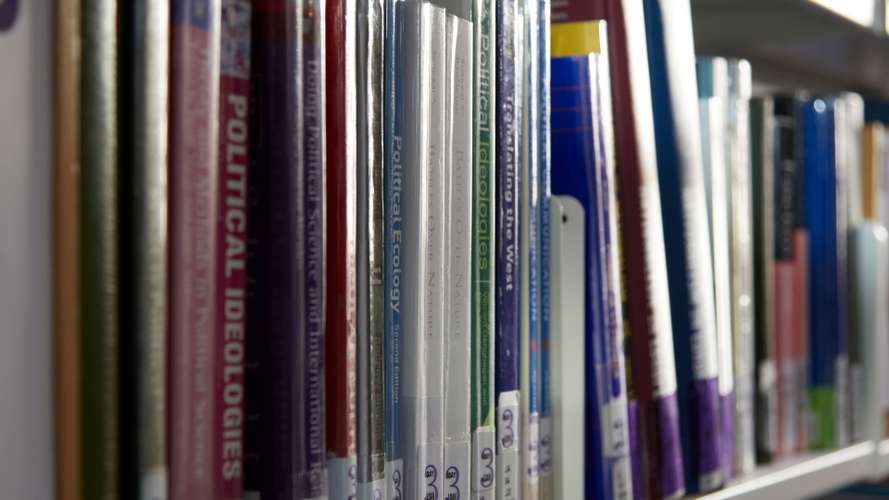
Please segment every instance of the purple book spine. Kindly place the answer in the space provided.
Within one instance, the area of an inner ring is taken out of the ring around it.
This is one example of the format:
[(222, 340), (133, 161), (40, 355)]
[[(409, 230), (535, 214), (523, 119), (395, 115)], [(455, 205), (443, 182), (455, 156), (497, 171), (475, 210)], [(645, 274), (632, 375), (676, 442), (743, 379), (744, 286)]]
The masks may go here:
[(296, 427), (293, 442), (295, 463), (295, 498), (314, 498), (327, 496), (325, 422), (324, 349), (325, 285), (325, 191), (324, 74), (324, 23), (323, 0), (304, 0), (298, 3), (296, 17), (296, 55), (294, 77), (290, 82), (296, 95), (295, 155), (297, 168), (296, 179), (296, 215), (295, 219), (297, 296), (296, 319), (298, 323), (295, 357), (290, 369), (295, 370), (296, 386), (292, 394), (293, 416)]

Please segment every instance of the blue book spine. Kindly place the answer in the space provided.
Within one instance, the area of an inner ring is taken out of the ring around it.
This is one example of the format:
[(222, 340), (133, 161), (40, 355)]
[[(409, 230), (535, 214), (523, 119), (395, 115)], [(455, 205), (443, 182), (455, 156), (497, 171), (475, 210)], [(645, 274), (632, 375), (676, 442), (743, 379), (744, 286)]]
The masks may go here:
[[(576, 198), (584, 209), (585, 242), (584, 251), (586, 266), (584, 273), (586, 388), (585, 408), (586, 498), (626, 498), (631, 494), (626, 389), (621, 330), (618, 307), (616, 261), (612, 253), (617, 251), (617, 245), (612, 240), (610, 190), (615, 189), (609, 176), (606, 142), (607, 134), (601, 108), (611, 103), (601, 101), (599, 82), (590, 78), (590, 56), (552, 58), (552, 193)], [(607, 436), (597, 430), (606, 427), (612, 431)]]
[(842, 308), (840, 254), (840, 245), (844, 244), (845, 236), (839, 229), (840, 207), (837, 153), (835, 145), (835, 104), (833, 100), (817, 99), (806, 102), (803, 108), (804, 125), (805, 211), (809, 231), (810, 329), (809, 398), (813, 424), (812, 446), (818, 448), (834, 447), (836, 443), (835, 419), (837, 373), (841, 370), (845, 351), (845, 325)]
[(386, 483), (389, 499), (402, 499), (404, 471), (403, 454), (401, 446), (401, 336), (402, 284), (402, 230), (403, 226), (402, 203), (403, 176), (402, 165), (402, 143), (403, 103), (396, 97), (403, 95), (401, 71), (399, 63), (401, 51), (402, 27), (397, 15), (396, 0), (386, 0), (385, 8), (384, 77), (383, 86), (384, 168), (384, 179), (385, 227), (384, 231), (385, 261), (384, 283), (385, 293), (383, 350), (385, 359), (385, 429)]
[(690, 8), (689, 1), (645, 0), (644, 7), (652, 96), (659, 183), (661, 196), (677, 377), (677, 391), (686, 486), (691, 493), (711, 490), (723, 484), (718, 434), (719, 424), (718, 374), (713, 280), (704, 185)]
[(520, 258), (520, 188), (519, 163), (520, 145), (519, 114), (521, 105), (517, 100), (517, 92), (522, 82), (517, 80), (516, 60), (520, 58), (516, 32), (517, 0), (496, 0), (496, 107), (495, 200), (495, 400), (497, 406), (498, 498), (520, 498), (519, 487), (522, 477), (520, 436), (522, 425), (519, 394), (521, 369), (520, 316), (521, 263)]
[(398, 62), (401, 51), (401, 28), (397, 14), (396, 0), (386, 0), (385, 7), (384, 74), (384, 190), (385, 217), (384, 240), (385, 251), (384, 274), (385, 305), (384, 309), (385, 409), (384, 451), (385, 455), (388, 498), (398, 500), (402, 498), (403, 471), (400, 418), (401, 410), (401, 318), (403, 287), (402, 238), (403, 223), (402, 206), (402, 139), (403, 107), (397, 96), (403, 95), (401, 74)]
[(549, 275), (550, 257), (550, 224), (549, 201), (551, 188), (550, 139), (550, 2), (546, 0), (539, 0), (538, 22), (536, 28), (536, 35), (538, 39), (538, 50), (537, 57), (538, 77), (537, 81), (539, 102), (538, 131), (539, 144), (538, 155), (538, 174), (539, 180), (537, 257), (539, 269), (539, 293), (540, 385), (539, 408), (541, 422), (540, 427), (540, 465), (541, 475), (545, 477), (552, 473), (552, 438), (550, 396), (549, 349), (550, 329), (550, 279)]

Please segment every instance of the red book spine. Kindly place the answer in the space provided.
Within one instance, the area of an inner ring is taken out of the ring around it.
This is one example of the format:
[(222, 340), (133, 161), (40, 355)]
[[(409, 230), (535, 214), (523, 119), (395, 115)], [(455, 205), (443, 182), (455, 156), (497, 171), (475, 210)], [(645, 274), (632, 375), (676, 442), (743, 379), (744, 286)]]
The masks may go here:
[(250, 85), (250, 37), (251, 13), (249, 0), (222, 0), (220, 36), (221, 40), (219, 94), (219, 142), (218, 211), (216, 248), (217, 300), (215, 342), (215, 405), (213, 474), (216, 491), (214, 498), (236, 500), (243, 496), (245, 393), (245, 345), (247, 266), (247, 197), (249, 154), (248, 143), (248, 109)]
[[(326, 405), (327, 449), (329, 458), (356, 458), (356, 432), (357, 376), (356, 372), (357, 310), (356, 214), (357, 202), (354, 138), (348, 136), (346, 117), (346, 63), (345, 0), (333, 0), (326, 5), (326, 34), (327, 176), (328, 215), (327, 236), (327, 304), (326, 319), (327, 331), (326, 370), (327, 390)], [(341, 473), (349, 474), (349, 470), (334, 466), (329, 468), (332, 483), (344, 481)], [(355, 482), (354, 473), (349, 481)]]
[(794, 383), (797, 393), (796, 403), (797, 407), (796, 422), (795, 451), (803, 451), (807, 449), (806, 423), (808, 372), (808, 319), (809, 315), (808, 290), (808, 235), (805, 229), (797, 228), (794, 235), (795, 277), (794, 314), (796, 318), (792, 356), (795, 361), (795, 379)]
[(170, 493), (172, 499), (212, 500), (213, 475), (212, 471), (214, 398), (213, 321), (216, 313), (215, 274), (212, 249), (216, 236), (215, 216), (216, 182), (217, 176), (215, 111), (218, 97), (215, 79), (214, 56), (217, 50), (213, 34), (213, 9), (190, 0), (177, 0), (172, 3), (171, 78), (170, 84), (171, 110), (169, 181), (170, 185), (169, 214), (170, 220), (169, 315), (169, 407)]

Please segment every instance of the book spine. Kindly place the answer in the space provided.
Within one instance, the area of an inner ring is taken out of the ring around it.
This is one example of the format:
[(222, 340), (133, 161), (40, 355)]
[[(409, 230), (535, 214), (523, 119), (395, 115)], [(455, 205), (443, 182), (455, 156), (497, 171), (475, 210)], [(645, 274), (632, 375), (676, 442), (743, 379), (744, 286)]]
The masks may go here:
[(472, 0), (472, 18), (474, 26), (473, 49), (473, 161), (472, 284), (472, 351), (471, 424), (473, 433), (472, 442), (472, 500), (489, 500), (494, 498), (496, 489), (495, 400), (495, 274), (497, 233), (494, 199), (496, 176), (495, 148), (497, 131), (495, 111), (497, 80), (494, 54), (496, 46), (495, 28), (497, 11), (495, 0)]
[(522, 419), (520, 405), (520, 369), (521, 365), (520, 324), (520, 280), (519, 203), (520, 183), (518, 167), (519, 143), (519, 129), (516, 80), (517, 74), (516, 62), (517, 44), (516, 25), (518, 4), (516, 0), (498, 0), (496, 20), (496, 56), (497, 141), (500, 146), (496, 151), (496, 167), (497, 171), (495, 195), (496, 211), (496, 303), (495, 307), (496, 349), (495, 393), (497, 398), (497, 491), (498, 499), (520, 498), (521, 471), (520, 463)]
[(539, 274), (540, 386), (539, 410), (540, 414), (539, 459), (541, 482), (540, 491), (542, 500), (553, 499), (552, 456), (553, 429), (551, 404), (550, 357), (550, 185), (551, 181), (550, 148), (550, 3), (544, 0), (538, 0), (538, 18), (531, 35), (537, 37), (537, 52), (532, 63), (537, 65), (537, 79), (539, 103), (539, 112), (537, 130), (539, 139), (538, 160), (539, 194), (538, 211), (539, 237), (537, 241)]
[(361, 3), (358, 18), (358, 83), (359, 107), (358, 116), (367, 118), (358, 121), (361, 129), (359, 133), (359, 315), (359, 334), (364, 333), (359, 350), (359, 366), (362, 383), (359, 407), (363, 426), (359, 426), (359, 468), (358, 472), (359, 494), (366, 498), (382, 498), (385, 490), (385, 460), (383, 447), (385, 427), (384, 403), (383, 338), (384, 332), (382, 275), (383, 243), (382, 225), (384, 218), (382, 194), (383, 177), (382, 68), (382, 1)]
[[(402, 383), (403, 399), (401, 420), (404, 464), (404, 495), (408, 498), (417, 498), (425, 495), (426, 478), (421, 464), (427, 462), (420, 455), (429, 436), (430, 419), (426, 410), (430, 407), (428, 397), (431, 384), (427, 356), (432, 354), (431, 346), (433, 333), (426, 321), (427, 295), (432, 295), (434, 281), (427, 286), (429, 260), (428, 201), (429, 177), (432, 169), (428, 164), (429, 156), (431, 109), (432, 52), (433, 6), (427, 3), (399, 3), (398, 8), (403, 31), (400, 49), (401, 92), (395, 96), (401, 101), (397, 109), (396, 126), (403, 130), (404, 187), (402, 205), (404, 215), (403, 250), (403, 313), (401, 317), (401, 329), (405, 334), (403, 338), (403, 374)], [(433, 488), (437, 483), (437, 470), (429, 470)]]
[(295, 427), (293, 446), (294, 495), (298, 498), (317, 499), (327, 497), (326, 436), (324, 421), (325, 393), (324, 367), (326, 256), (325, 232), (326, 228), (325, 123), (325, 95), (324, 40), (325, 0), (303, 0), (296, 3), (295, 26), (296, 65), (288, 83), (290, 92), (295, 93), (297, 113), (295, 131), (296, 185), (296, 299), (297, 323), (293, 369), (296, 383), (291, 412)]
[(82, 46), (80, 64), (80, 87), (71, 102), (79, 102), (82, 114), (76, 132), (80, 147), (77, 159), (81, 167), (79, 182), (74, 191), (81, 193), (78, 210), (67, 212), (70, 217), (79, 212), (81, 220), (78, 237), (78, 260), (72, 270), (80, 269), (80, 276), (92, 278), (79, 280), (77, 292), (81, 299), (78, 314), (82, 331), (79, 338), (80, 402), (79, 427), (73, 435), (82, 436), (83, 446), (74, 460), (80, 463), (79, 489), (66, 492), (81, 498), (116, 498), (120, 496), (121, 433), (119, 428), (123, 402), (119, 396), (121, 338), (119, 310), (122, 304), (118, 289), (122, 283), (118, 226), (125, 214), (118, 210), (122, 188), (118, 159), (120, 117), (118, 113), (119, 83), (116, 68), (121, 43), (117, 28), (119, 10), (117, 2), (106, 0), (83, 0), (80, 4)]
[(775, 387), (776, 374), (774, 356), (774, 313), (773, 290), (774, 246), (774, 133), (774, 105), (772, 99), (756, 98), (751, 101), (751, 159), (753, 214), (755, 333), (755, 385), (756, 462), (770, 462), (776, 447), (777, 423), (777, 391)]
[(776, 438), (778, 456), (785, 456), (795, 452), (798, 402), (800, 397), (796, 392), (796, 361), (793, 356), (795, 337), (794, 332), (799, 328), (798, 319), (795, 314), (795, 296), (802, 292), (796, 289), (796, 269), (794, 252), (794, 228), (796, 203), (797, 169), (797, 135), (795, 106), (792, 98), (777, 98), (775, 118), (776, 134), (776, 144), (774, 172), (774, 302), (776, 336), (775, 341), (775, 356), (777, 373), (778, 431)]
[(123, 125), (124, 156), (129, 176), (122, 184), (128, 189), (124, 195), (131, 237), (126, 241), (122, 268), (130, 270), (123, 285), (124, 320), (132, 345), (123, 347), (129, 357), (121, 364), (129, 370), (122, 378), (135, 381), (132, 392), (127, 391), (127, 415), (122, 421), (136, 423), (135, 429), (127, 429), (121, 449), (128, 452), (123, 458), (122, 496), (130, 498), (168, 498), (167, 409), (167, 313), (168, 239), (167, 222), (168, 98), (170, 5), (165, 2), (128, 2), (120, 15), (127, 45), (122, 72), (128, 80), (123, 90), (128, 119)]
[(520, 318), (522, 341), (522, 382), (521, 386), (523, 423), (522, 430), (522, 455), (523, 497), (532, 500), (539, 499), (539, 432), (540, 374), (539, 249), (537, 245), (539, 238), (539, 134), (539, 98), (537, 82), (538, 67), (536, 61), (538, 39), (534, 30), (537, 22), (537, 2), (532, 0), (522, 0), (516, 27), (518, 46), (516, 62), (518, 90), (517, 95), (519, 122), (519, 149), (521, 174), (520, 187), (520, 233), (521, 314)]
[(214, 245), (217, 240), (217, 200), (219, 196), (219, 58), (221, 38), (219, 30), (220, 2), (186, 1), (172, 2), (170, 105), (170, 287), (170, 338), (170, 378), (178, 382), (170, 385), (170, 494), (172, 498), (208, 498), (214, 494), (216, 430), (216, 406), (217, 343), (214, 338), (218, 314), (217, 285), (223, 278), (216, 274)]
[(384, 230), (385, 259), (384, 284), (384, 326), (385, 388), (384, 392), (385, 438), (385, 473), (387, 489), (387, 497), (391, 500), (401, 500), (404, 495), (404, 485), (403, 454), (401, 442), (402, 358), (404, 352), (401, 336), (404, 284), (404, 222), (403, 205), (404, 193), (403, 148), (402, 131), (404, 127), (403, 104), (401, 100), (403, 93), (403, 81), (402, 46), (405, 36), (403, 23), (395, 0), (385, 0), (384, 74), (384, 147), (385, 151), (384, 182), (385, 225)]
[(233, 500), (243, 497), (245, 397), (245, 333), (247, 272), (247, 209), (250, 153), (249, 148), (249, 114), (251, 9), (247, 0), (223, 0), (221, 20), (220, 87), (219, 101), (220, 117), (217, 239), (217, 312), (216, 325), (217, 355), (216, 379), (223, 382), (216, 387), (215, 482), (218, 486), (218, 497)]
[(692, 491), (709, 491), (721, 485), (722, 477), (719, 463), (717, 361), (712, 262), (706, 216), (705, 194), (701, 156), (699, 117), (693, 113), (697, 90), (695, 81), (690, 7), (689, 2), (672, 3), (668, 6), (659, 0), (646, 0), (645, 15), (651, 67), (652, 98), (657, 104), (654, 108), (658, 166), (665, 223), (664, 227), (677, 369), (679, 405), (683, 450), (686, 463), (686, 485)]
[(721, 472), (724, 479), (732, 477), (734, 466), (734, 407), (733, 398), (734, 384), (732, 339), (730, 245), (730, 214), (731, 196), (728, 158), (729, 80), (729, 62), (722, 58), (706, 58), (697, 60), (697, 68), (701, 126), (702, 154), (707, 202), (708, 226), (710, 233), (710, 252), (713, 264), (715, 319), (717, 348), (718, 388), (718, 434)]
[(835, 135), (835, 109), (833, 100), (815, 99), (804, 104), (804, 141), (806, 164), (806, 215), (810, 233), (810, 247), (809, 268), (811, 303), (809, 326), (811, 351), (809, 399), (813, 422), (811, 445), (816, 448), (828, 448), (837, 445), (837, 388), (842, 381), (837, 376), (844, 368), (845, 360), (840, 349), (841, 331), (839, 304), (840, 293), (838, 196), (839, 185)]
[(730, 206), (732, 313), (735, 415), (734, 419), (735, 441), (734, 473), (739, 475), (750, 474), (755, 465), (754, 404), (755, 387), (754, 380), (754, 279), (750, 153), (750, 124), (749, 101), (751, 94), (752, 80), (750, 64), (744, 60), (729, 61), (728, 132), (728, 159), (730, 183)]
[(634, 262), (642, 265), (625, 265), (626, 306), (631, 345), (632, 388), (637, 403), (628, 405), (636, 410), (637, 422), (631, 422), (631, 441), (635, 429), (641, 436), (635, 440), (641, 444), (637, 468), (646, 477), (634, 477), (634, 482), (645, 487), (633, 489), (635, 495), (672, 497), (681, 495), (685, 488), (680, 444), (673, 339), (661, 211), (660, 189), (658, 185), (647, 46), (645, 42), (645, 21), (642, 5), (631, 0), (613, 0), (606, 5), (610, 47), (613, 57), (609, 57), (613, 81), (615, 134), (617, 142), (616, 158), (622, 173), (618, 176), (619, 208), (621, 219), (621, 247), (625, 263)]
[(81, 104), (82, 55), (80, 49), (82, 43), (81, 2), (68, 0), (57, 2), (53, 20), (56, 36), (53, 47), (53, 67), (54, 83), (52, 104), (55, 114), (53, 149), (53, 266), (52, 270), (54, 282), (53, 301), (54, 357), (55, 365), (53, 398), (55, 406), (54, 438), (55, 466), (55, 489), (59, 500), (80, 500), (83, 494), (81, 416), (83, 390), (81, 372), (86, 365), (81, 363), (82, 342), (81, 317), (81, 220), (81, 144), (82, 122), (85, 109)]
[(355, 122), (357, 117), (355, 88), (346, 82), (354, 82), (355, 34), (355, 2), (339, 0), (327, 3), (326, 18), (325, 56), (327, 76), (325, 83), (329, 98), (326, 102), (327, 163), (327, 203), (329, 224), (327, 228), (326, 351), (326, 397), (327, 459), (329, 493), (332, 498), (348, 498), (357, 494), (357, 384), (356, 361), (357, 314), (356, 209), (356, 156), (357, 146)]
[(445, 498), (455, 498), (470, 490), (471, 436), (470, 416), (471, 356), (471, 240), (472, 172), (471, 165), (472, 143), (472, 64), (469, 58), (471, 53), (472, 23), (455, 16), (448, 15), (448, 66), (453, 76), (448, 102), (449, 153), (445, 166), (447, 173), (445, 186), (448, 193), (446, 207), (447, 234), (445, 238), (448, 257), (446, 274), (448, 286), (446, 322), (445, 411)]

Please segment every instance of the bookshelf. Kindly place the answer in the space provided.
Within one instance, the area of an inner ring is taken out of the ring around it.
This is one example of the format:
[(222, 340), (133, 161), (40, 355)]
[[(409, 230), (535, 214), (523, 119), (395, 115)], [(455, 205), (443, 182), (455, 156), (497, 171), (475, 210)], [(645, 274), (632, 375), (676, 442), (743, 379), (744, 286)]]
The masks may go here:
[(743, 57), (750, 60), (754, 69), (754, 79), (770, 88), (806, 88), (815, 92), (832, 92), (850, 90), (874, 96), (889, 98), (889, 38), (886, 31), (885, 0), (692, 0), (695, 43), (698, 54), (716, 54)]

